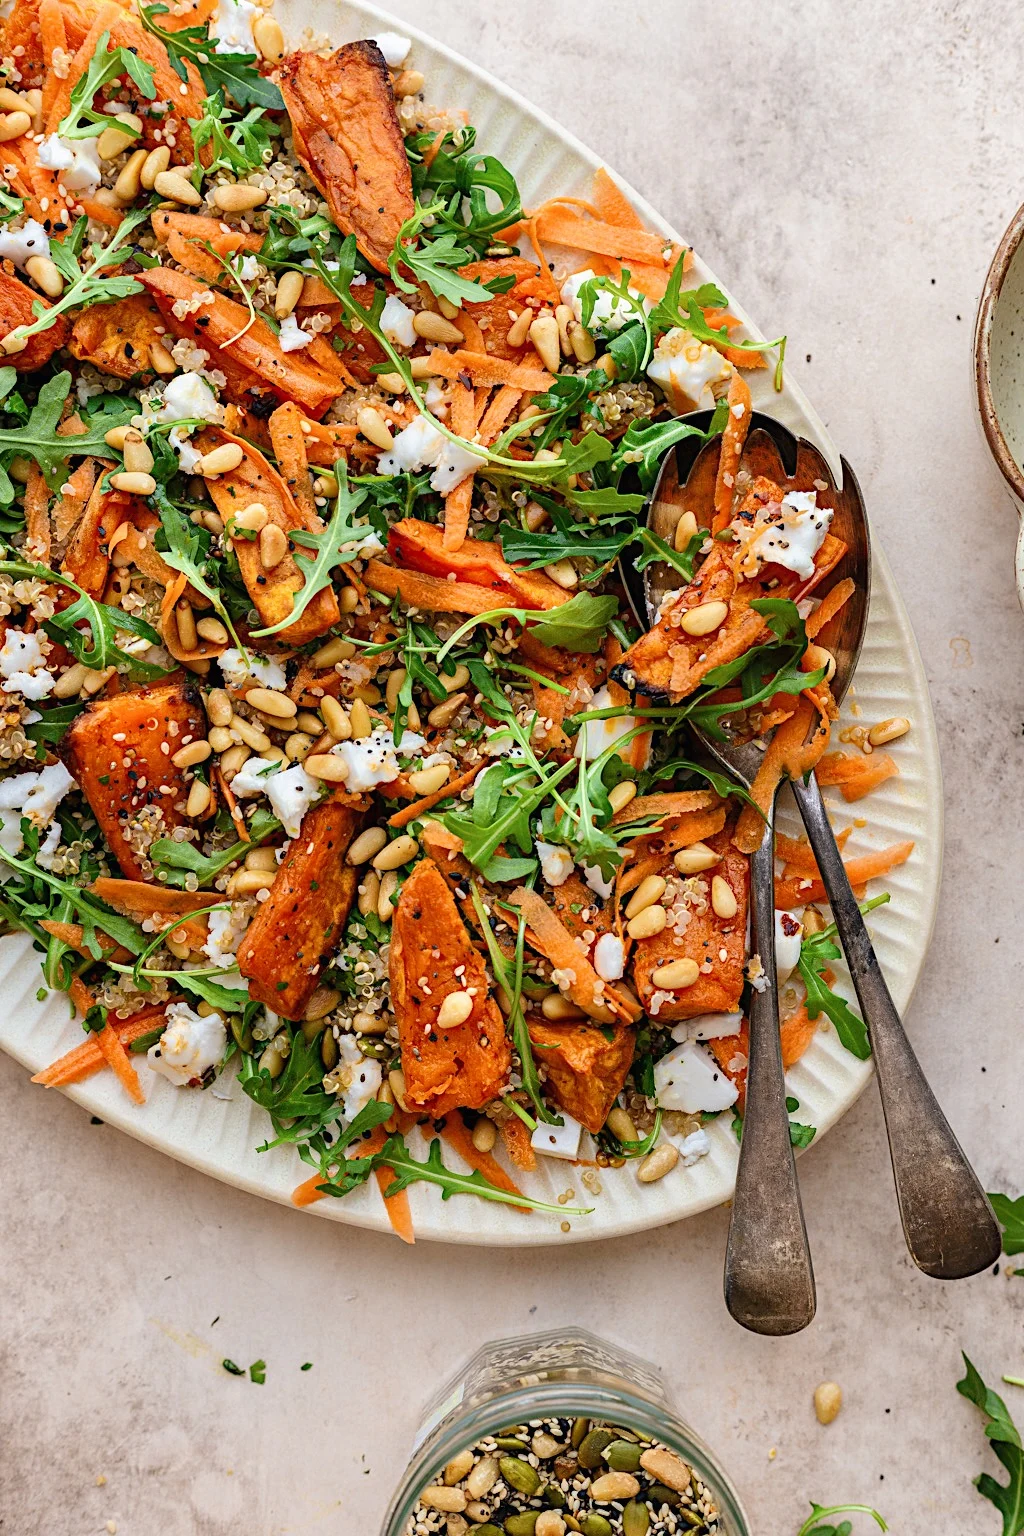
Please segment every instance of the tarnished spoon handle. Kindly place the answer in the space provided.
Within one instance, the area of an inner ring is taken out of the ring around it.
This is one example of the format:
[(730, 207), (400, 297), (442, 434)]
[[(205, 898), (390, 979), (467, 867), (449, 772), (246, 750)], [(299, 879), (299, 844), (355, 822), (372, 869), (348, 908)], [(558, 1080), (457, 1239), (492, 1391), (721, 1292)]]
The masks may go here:
[(773, 808), (760, 846), (750, 861), (754, 951), (760, 956), (767, 988), (753, 993), (749, 1014), (750, 1038), (743, 1132), (725, 1265), (724, 1290), (728, 1311), (739, 1324), (759, 1334), (788, 1335), (807, 1327), (816, 1312), (815, 1285), (792, 1148), (780, 1040), (775, 955), (774, 890), (774, 812)]
[(829, 899), (838, 933), (870, 1037), (881, 1096), (902, 1222), (909, 1251), (919, 1268), (936, 1278), (953, 1279), (975, 1274), (997, 1261), (1001, 1246), (999, 1227), (987, 1198), (925, 1078), (889, 992), (848, 879), (816, 780), (792, 786)]

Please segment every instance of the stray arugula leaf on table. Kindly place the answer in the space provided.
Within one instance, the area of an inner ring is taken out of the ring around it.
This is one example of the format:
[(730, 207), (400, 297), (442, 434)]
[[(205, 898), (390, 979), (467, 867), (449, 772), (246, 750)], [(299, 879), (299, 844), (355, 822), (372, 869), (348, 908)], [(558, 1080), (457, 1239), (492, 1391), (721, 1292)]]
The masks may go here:
[(164, 44), (171, 64), (182, 81), (188, 83), (187, 62), (198, 70), (210, 95), (219, 89), (232, 97), (239, 106), (284, 111), (284, 100), (278, 88), (271, 80), (264, 78), (254, 66), (258, 62), (255, 54), (217, 53), (206, 26), (186, 26), (172, 32), (161, 27), (154, 18), (168, 13), (168, 7), (162, 3), (149, 6), (139, 5), (139, 16), (144, 28)]
[(1000, 1511), (1003, 1521), (1003, 1536), (1019, 1536), (1024, 1529), (1024, 1453), (1020, 1434), (1002, 1398), (986, 1386), (980, 1374), (964, 1353), (965, 1377), (957, 1383), (957, 1390), (982, 1411), (986, 1419), (985, 1434), (996, 1456), (1010, 1477), (1007, 1483), (1001, 1483), (987, 1473), (980, 1474), (974, 1481), (979, 1493)]
[[(387, 262), (396, 288), (405, 293), (417, 293), (419, 283), (425, 283), (433, 294), (459, 307), (464, 303), (488, 302), (494, 295), (481, 284), (461, 277), (456, 269), (471, 262), (475, 253), (459, 243), (459, 237), (452, 228), (444, 228), (440, 234), (430, 237), (426, 233), (444, 210), (444, 204), (439, 202), (418, 210), (402, 224)], [(402, 266), (413, 274), (413, 281), (401, 273)]]
[(1013, 1256), (1024, 1252), (1024, 1196), (1013, 1199), (1002, 1193), (989, 1193), (988, 1197), (1002, 1228), (1003, 1238), (1003, 1252), (1008, 1256)]
[(798, 1536), (852, 1536), (853, 1526), (849, 1521), (843, 1521), (838, 1525), (823, 1522), (830, 1522), (834, 1516), (851, 1513), (864, 1514), (870, 1517), (881, 1531), (887, 1532), (889, 1527), (879, 1512), (871, 1507), (863, 1504), (847, 1504), (825, 1507), (812, 1502), (812, 1513), (798, 1532)]
[(72, 89), (69, 113), (59, 122), (56, 133), (65, 140), (80, 140), (96, 137), (109, 127), (134, 138), (138, 134), (121, 119), (99, 113), (92, 108), (96, 94), (124, 75), (128, 76), (144, 97), (152, 101), (156, 95), (153, 67), (131, 49), (120, 47), (109, 49), (110, 31), (104, 31), (99, 38), (87, 69)]

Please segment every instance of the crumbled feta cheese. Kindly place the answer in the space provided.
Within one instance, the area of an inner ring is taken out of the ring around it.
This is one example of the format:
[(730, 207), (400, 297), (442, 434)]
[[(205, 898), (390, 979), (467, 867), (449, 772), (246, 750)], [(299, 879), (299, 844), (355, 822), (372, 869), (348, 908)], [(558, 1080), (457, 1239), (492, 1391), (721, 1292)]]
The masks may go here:
[(52, 870), (54, 857), (61, 841), (62, 829), (59, 822), (53, 821), (50, 825), (45, 838), (41, 844), (36, 855), (36, 863), (45, 869)]
[(736, 1102), (739, 1092), (704, 1046), (687, 1040), (654, 1064), (654, 1074), (657, 1102), (661, 1108), (686, 1113), (715, 1112), (726, 1109)]
[(802, 919), (793, 911), (777, 910), (775, 914), (775, 945), (777, 980), (780, 985), (789, 979), (796, 967), (799, 960), (803, 933)]
[(567, 1113), (563, 1108), (557, 1112), (565, 1123), (561, 1126), (540, 1122), (531, 1137), (531, 1145), (536, 1152), (545, 1156), (573, 1162), (578, 1159), (583, 1128), (580, 1122)]
[[(579, 295), (584, 284), (596, 277), (592, 269), (586, 269), (568, 277), (561, 287), (562, 302), (573, 310), (576, 319), (595, 334), (605, 334), (621, 330), (624, 325), (637, 318), (637, 312), (620, 297), (603, 290), (597, 291), (589, 321), (585, 320), (583, 303)], [(642, 304), (645, 312), (650, 312), (652, 306), (650, 301), (637, 291), (629, 289), (629, 293)]]
[(185, 429), (181, 427), (174, 427), (168, 435), (168, 440), (178, 456), (180, 471), (185, 474), (193, 474), (197, 469), (202, 456), (201, 452), (192, 446), (185, 434)]
[(391, 68), (397, 68), (403, 65), (411, 48), (411, 39), (391, 31), (381, 31), (373, 39), (383, 56), (387, 65)]
[(625, 952), (623, 942), (615, 933), (605, 933), (598, 939), (594, 949), (593, 958), (594, 968), (601, 979), (607, 981), (615, 981), (623, 976), (625, 965)]
[(436, 417), (443, 420), (447, 414), (448, 407), (446, 393), (437, 380), (432, 378), (428, 380), (426, 389), (424, 393), (424, 402), (428, 410)]
[[(346, 766), (345, 788), (351, 793), (364, 793), (382, 784), (393, 782), (401, 772), (393, 732), (379, 729), (363, 740), (337, 743), (331, 750), (333, 755), (340, 757)], [(400, 748), (403, 755), (410, 756), (420, 751), (426, 744), (425, 738), (407, 730), (402, 735)]]
[[(311, 777), (299, 763), (290, 768), (267, 774), (265, 778), (254, 779), (255, 789), (248, 793), (265, 793), (276, 816), (281, 822), (288, 837), (293, 839), (299, 835), (302, 819), (313, 804), (319, 799), (323, 786), (321, 782)], [(245, 789), (238, 786), (241, 773), (232, 780), (232, 790), (238, 794), (245, 794)], [(242, 774), (249, 765), (243, 765)]]
[(727, 384), (735, 370), (732, 365), (716, 348), (698, 340), (688, 331), (677, 327), (669, 331), (659, 341), (647, 370), (648, 377), (661, 388), (678, 411), (707, 408), (714, 405), (712, 386)]
[(395, 437), (392, 449), (378, 459), (378, 473), (385, 475), (395, 475), (405, 472), (414, 472), (438, 462), (447, 440), (423, 416), (417, 415), (412, 422)]
[(37, 772), (22, 773), (0, 781), (0, 815), (4, 824), (0, 828), (0, 848), (16, 856), (24, 846), (20, 824), (23, 817), (28, 818), (36, 827), (49, 826), (54, 819), (57, 806), (75, 782), (62, 763), (58, 762)]
[(381, 313), (379, 324), (384, 335), (393, 345), (411, 348), (416, 344), (417, 336), (413, 324), (414, 311), (396, 295), (388, 295)]
[(332, 1073), (333, 1080), (338, 1083), (338, 1092), (344, 1103), (343, 1122), (348, 1125), (369, 1101), (375, 1098), (382, 1082), (382, 1070), (379, 1062), (363, 1055), (354, 1039), (346, 1034), (338, 1040), (339, 1061)]
[(41, 643), (42, 632), (24, 632), (10, 627), (6, 632), (3, 646), (0, 650), (0, 674), (3, 678), (2, 691), (9, 693), (18, 693), (27, 699), (38, 700), (47, 697), (52, 691), (55, 680), (47, 670)]
[(583, 866), (583, 871), (585, 882), (590, 889), (603, 899), (608, 899), (612, 892), (614, 885), (614, 878), (604, 878), (599, 866), (595, 865)]
[(215, 910), (208, 915), (208, 937), (202, 951), (214, 965), (225, 966), (231, 957), (236, 954), (240, 943), (248, 927), (248, 919), (242, 916), (236, 906), (227, 909)]
[(252, 55), (257, 53), (252, 30), (252, 22), (259, 13), (256, 6), (248, 0), (219, 0), (218, 9), (210, 24), (210, 35), (216, 39), (213, 53), (220, 54), (238, 53)]
[(209, 384), (196, 373), (190, 372), (175, 375), (167, 385), (163, 397), (163, 403), (155, 418), (162, 422), (180, 421), (189, 418), (196, 418), (214, 423), (220, 422), (223, 416), (223, 410)]
[[(580, 729), (574, 751), (575, 756), (591, 762), (637, 726), (639, 722), (632, 716), (625, 715), (602, 720), (587, 720)], [(604, 685), (594, 696), (587, 709), (595, 711), (615, 707), (609, 688)]]
[(278, 339), (282, 351), (287, 353), (301, 349), (310, 345), (314, 339), (313, 335), (302, 330), (293, 315), (289, 315), (281, 323)]
[(281, 770), (280, 763), (264, 759), (254, 755), (247, 760), (234, 776), (231, 782), (232, 790), (236, 797), (247, 798), (266, 793), (270, 778)]
[(750, 552), (762, 562), (781, 565), (807, 580), (814, 574), (814, 558), (825, 540), (833, 515), (832, 509), (816, 506), (816, 491), (804, 492), (792, 491), (783, 497), (777, 520), (769, 521), (763, 531), (750, 547)]
[(259, 262), (257, 256), (253, 253), (248, 253), (243, 258), (238, 269), (238, 275), (242, 281), (251, 282), (255, 280), (259, 273)]
[(680, 1159), (684, 1167), (689, 1167), (694, 1165), (701, 1159), (709, 1154), (711, 1145), (706, 1130), (699, 1128), (676, 1143), (680, 1154)]
[(443, 495), (447, 495), (478, 469), (482, 468), (487, 462), (486, 457), (472, 452), (446, 439), (430, 482), (431, 488)]
[(31, 257), (40, 255), (48, 257), (50, 253), (49, 238), (42, 224), (30, 217), (18, 230), (10, 230), (6, 224), (0, 227), (0, 259), (10, 259), (19, 269), (23, 269), (26, 261)]
[(682, 1021), (674, 1026), (671, 1032), (673, 1040), (681, 1043), (688, 1040), (703, 1041), (736, 1035), (740, 1032), (743, 1016), (742, 1012), (706, 1014), (698, 1016)]
[(573, 860), (567, 849), (536, 840), (535, 845), (540, 864), (542, 876), (549, 886), (556, 887), (562, 885), (572, 874), (575, 868)]
[(235, 648), (229, 648), (222, 653), (219, 659), (219, 665), (226, 681), (231, 686), (239, 689), (254, 683), (273, 690), (285, 689), (287, 680), (285, 669), (282, 663), (250, 652), (250, 666), (247, 667), (240, 651)]
[(61, 183), (70, 191), (92, 193), (101, 181), (100, 157), (97, 137), (69, 142), (52, 133), (40, 144), (37, 156), (38, 164), (58, 172)]
[(165, 1018), (165, 1029), (158, 1042), (148, 1049), (147, 1059), (151, 1068), (165, 1076), (175, 1085), (184, 1086), (200, 1083), (206, 1073), (220, 1062), (227, 1044), (227, 1032), (221, 1014), (214, 1012), (202, 1017), (194, 1012), (188, 1004), (182, 1002), (169, 1005)]

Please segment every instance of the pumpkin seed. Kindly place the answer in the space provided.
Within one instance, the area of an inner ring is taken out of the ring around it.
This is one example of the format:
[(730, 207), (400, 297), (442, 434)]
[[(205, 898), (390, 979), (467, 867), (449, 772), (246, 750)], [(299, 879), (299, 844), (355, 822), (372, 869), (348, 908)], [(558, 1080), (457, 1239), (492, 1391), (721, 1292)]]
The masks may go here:
[(578, 1418), (574, 1420), (570, 1437), (573, 1448), (578, 1450), (582, 1442), (590, 1428), (590, 1421), (586, 1418)]
[(640, 1466), (640, 1451), (637, 1445), (625, 1440), (619, 1439), (611, 1442), (603, 1452), (604, 1458), (610, 1468), (623, 1472), (635, 1472)]
[(510, 1487), (529, 1497), (535, 1496), (540, 1486), (541, 1480), (539, 1474), (529, 1463), (514, 1456), (505, 1456), (500, 1459), (499, 1465), (502, 1477)]
[(613, 1529), (609, 1521), (603, 1516), (599, 1514), (590, 1514), (584, 1519), (582, 1527), (583, 1536), (613, 1536)]
[(496, 1448), (506, 1452), (528, 1454), (529, 1446), (522, 1440), (512, 1436), (502, 1435), (495, 1438)]
[(508, 1536), (534, 1536), (535, 1527), (539, 1518), (539, 1512), (531, 1511), (510, 1516), (504, 1521), (504, 1530)]
[(640, 1496), (647, 1502), (657, 1507), (664, 1505), (674, 1508), (680, 1503), (681, 1496), (678, 1491), (661, 1484), (653, 1484)]
[(702, 1517), (695, 1512), (687, 1509), (680, 1509), (677, 1517), (692, 1529), (697, 1529), (703, 1527), (704, 1523)]
[(474, 1536), (502, 1536), (500, 1529), (490, 1521), (486, 1523), (474, 1527)]
[(622, 1524), (623, 1536), (646, 1536), (650, 1526), (650, 1513), (646, 1504), (633, 1500), (625, 1506), (623, 1511)]
[(542, 1496), (547, 1504), (551, 1507), (559, 1509), (563, 1508), (565, 1504), (565, 1496), (561, 1489), (556, 1485), (551, 1484), (545, 1487), (542, 1491)]
[(589, 1430), (578, 1447), (578, 1458), (580, 1466), (588, 1470), (596, 1470), (601, 1464), (602, 1453), (615, 1438), (613, 1430), (605, 1428)]
[(324, 1031), (320, 1051), (323, 1067), (330, 1072), (337, 1063), (339, 1055), (338, 1043), (330, 1029)]
[(252, 1033), (251, 1024), (243, 1023), (243, 1015), (233, 1014), (230, 1017), (230, 1025), (236, 1045), (244, 1052), (251, 1053), (254, 1041)]

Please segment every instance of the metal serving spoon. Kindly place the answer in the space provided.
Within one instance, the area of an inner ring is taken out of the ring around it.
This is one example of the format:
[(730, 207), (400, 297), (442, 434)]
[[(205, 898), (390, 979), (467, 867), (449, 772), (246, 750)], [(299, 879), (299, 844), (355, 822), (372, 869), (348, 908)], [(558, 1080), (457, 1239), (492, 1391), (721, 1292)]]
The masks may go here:
[[(888, 990), (847, 876), (815, 777), (791, 785), (819, 867), (872, 1044), (903, 1227), (911, 1257), (924, 1272), (938, 1278), (961, 1278), (986, 1269), (998, 1259), (1001, 1247), (999, 1227), (982, 1188), (925, 1079)], [(857, 591), (817, 639), (835, 655), (836, 669), (831, 685), (837, 703), (844, 697), (859, 656), (866, 623), (870, 582), (870, 535), (862, 497), (854, 473), (844, 459), (842, 493), (831, 487), (826, 501), (834, 505), (833, 531), (849, 548), (832, 582), (853, 576)], [(828, 486), (832, 475), (819, 452), (770, 418), (755, 413), (744, 456), (744, 467), (797, 489)], [(684, 487), (708, 505), (707, 482), (718, 462), (714, 443), (698, 453), (685, 441), (666, 462), (649, 511), (651, 526), (677, 519), (684, 504), (668, 500), (667, 492)], [(744, 1146), (750, 1133), (755, 1027), (752, 1015), (750, 1064)], [(662, 591), (674, 574), (661, 566)], [(720, 744), (706, 742), (707, 749), (722, 759)], [(693, 423), (704, 426), (711, 413), (699, 413)], [(769, 948), (774, 982), (774, 943)], [(771, 1071), (776, 1053), (767, 1049)], [(756, 940), (764, 964), (766, 948)], [(757, 882), (752, 861), (752, 888)]]

